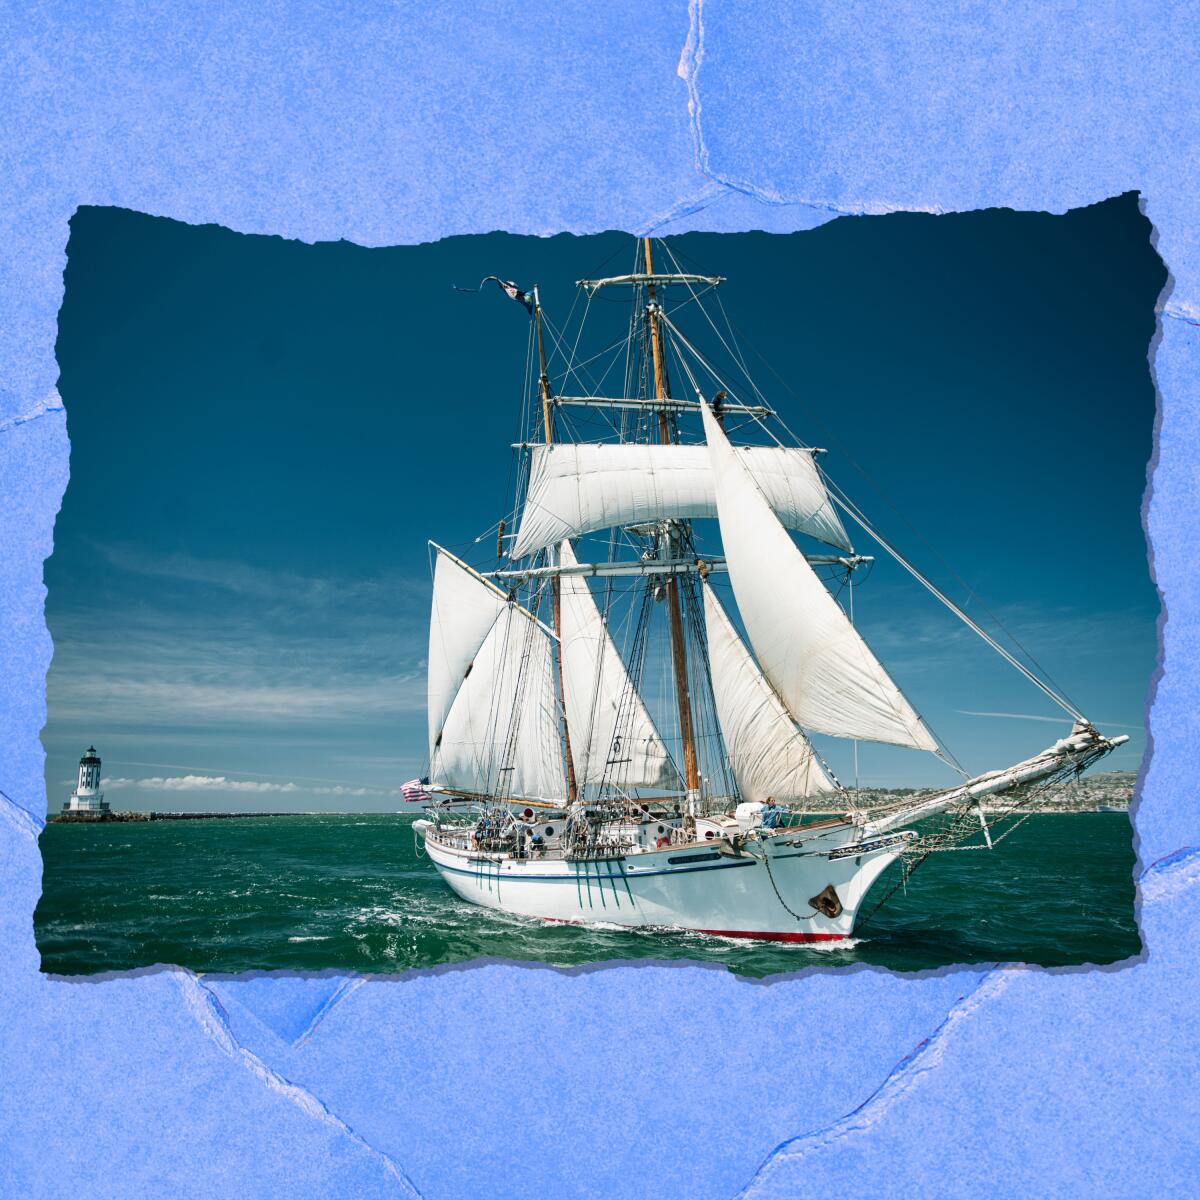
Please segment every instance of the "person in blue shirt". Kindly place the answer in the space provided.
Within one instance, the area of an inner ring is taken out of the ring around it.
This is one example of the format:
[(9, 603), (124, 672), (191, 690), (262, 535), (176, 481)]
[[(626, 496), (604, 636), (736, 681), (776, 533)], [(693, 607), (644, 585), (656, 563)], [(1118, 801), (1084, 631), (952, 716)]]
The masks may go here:
[(761, 824), (764, 829), (774, 829), (778, 827), (784, 814), (784, 810), (777, 806), (769, 799), (761, 812)]

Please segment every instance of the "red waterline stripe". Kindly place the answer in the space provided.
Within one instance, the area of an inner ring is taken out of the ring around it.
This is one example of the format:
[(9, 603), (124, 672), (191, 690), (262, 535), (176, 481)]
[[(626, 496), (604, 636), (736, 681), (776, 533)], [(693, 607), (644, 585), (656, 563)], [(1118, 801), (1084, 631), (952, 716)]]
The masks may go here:
[(810, 942), (843, 940), (847, 935), (811, 932), (774, 932), (701, 929), (696, 932), (725, 937), (788, 942)]
[[(701, 929), (692, 930), (685, 927), (679, 927), (678, 931), (695, 932), (716, 936), (788, 942), (810, 942), (843, 940), (847, 935), (828, 933), (802, 932), (777, 932), (717, 930)], [(539, 917), (543, 921), (583, 926), (588, 922), (570, 919), (547, 917)], [(638, 928), (632, 925), (628, 928)]]

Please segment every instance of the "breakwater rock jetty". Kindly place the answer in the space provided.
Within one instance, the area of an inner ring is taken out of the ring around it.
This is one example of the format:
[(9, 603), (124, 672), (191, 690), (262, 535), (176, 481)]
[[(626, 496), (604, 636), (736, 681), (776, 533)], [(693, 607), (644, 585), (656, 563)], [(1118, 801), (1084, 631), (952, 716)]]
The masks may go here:
[(231, 819), (298, 816), (307, 814), (288, 812), (185, 812), (125, 811), (81, 812), (66, 810), (48, 820), (52, 823), (99, 823)]

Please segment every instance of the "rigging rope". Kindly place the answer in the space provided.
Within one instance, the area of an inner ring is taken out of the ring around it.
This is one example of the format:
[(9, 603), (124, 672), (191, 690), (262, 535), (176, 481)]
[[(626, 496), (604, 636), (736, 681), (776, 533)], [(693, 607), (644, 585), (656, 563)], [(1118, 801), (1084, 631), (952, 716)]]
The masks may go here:
[[(914, 578), (987, 644), (1055, 703), (1076, 720), (1086, 722), (1086, 718), (1078, 708), (1028, 668), (915, 567), (875, 529), (858, 507), (845, 495), (844, 491), (822, 474), (829, 486), (829, 495), (849, 516)], [(722, 385), (727, 387), (691, 344), (664, 316), (663, 320), (678, 338), (697, 358)], [(685, 365), (685, 370), (695, 387), (695, 379)], [(962, 769), (954, 763), (949, 763), (958, 771)], [(783, 445), (776, 436), (776, 443)]]
[(1078, 721), (1087, 723), (1083, 713), (1046, 683), (1041, 680), (938, 588), (877, 532), (863, 514), (835, 487), (832, 494), (834, 499), (863, 529), (870, 536), (917, 581), (994, 650), (1056, 704)]
[[(887, 505), (941, 564), (955, 580), (984, 611), (995, 624), (1041, 674), (1065, 697), (1065, 692), (1045, 669), (996, 614), (927, 539), (923, 537), (870, 474), (839, 446), (839, 452), (867, 482), (871, 484)], [(795, 390), (779, 372), (752, 344), (750, 348), (787, 393), (794, 399), (800, 400)], [(821, 425), (833, 445), (840, 445), (836, 435), (820, 419), (819, 414), (810, 409), (814, 419)], [(774, 417), (793, 441), (800, 441), (777, 412)], [(754, 417), (759, 424), (763, 424), (759, 418)]]
[[(954, 807), (951, 817), (944, 828), (922, 837), (916, 855), (908, 858), (902, 855), (902, 868), (898, 879), (857, 923), (861, 927), (880, 911), (928, 859), (931, 854), (940, 852), (993, 849), (1038, 811), (1035, 807), (1024, 813), (1006, 830), (987, 845), (964, 846), (960, 844), (982, 827), (974, 822), (982, 813), (981, 800)], [(1078, 764), (1072, 764), (1037, 782), (1019, 787), (1013, 791), (1020, 798), (1002, 810), (993, 822), (983, 821), (982, 829), (990, 830), (998, 826), (1020, 809), (1028, 807), (1041, 796), (1049, 799), (1048, 793), (1069, 778), (1078, 778), (1082, 769)], [(903, 807), (912, 801), (907, 801), (895, 807)]]

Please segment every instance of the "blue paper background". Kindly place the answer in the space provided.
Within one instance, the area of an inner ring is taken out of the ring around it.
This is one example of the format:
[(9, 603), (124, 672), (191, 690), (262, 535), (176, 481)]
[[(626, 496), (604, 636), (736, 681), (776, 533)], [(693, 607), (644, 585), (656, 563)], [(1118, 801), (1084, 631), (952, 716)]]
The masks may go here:
[[(0, 187), (0, 822), (0, 1193), (27, 1196), (712, 1196), (1190, 1195), (1200, 1166), (1196, 995), (1200, 852), (1194, 797), (1197, 627), (1195, 446), (1200, 443), (1200, 248), (1196, 4), (1061, 4), (556, 4), (48, 5), (0, 13)], [(1136, 815), (1144, 960), (1104, 971), (964, 970), (913, 978), (860, 969), (757, 984), (703, 967), (626, 966), (573, 973), (495, 963), (397, 979), (200, 979), (175, 969), (82, 983), (40, 977), (30, 921), (40, 885), (44, 676), (52, 647), (42, 617), (42, 570), (68, 468), (67, 420), (55, 393), (53, 346), (69, 215), (80, 204), (104, 204), (286, 237), (394, 244), (465, 232), (808, 228), (839, 213), (1002, 206), (1057, 211), (1139, 188), (1172, 277), (1152, 363), (1161, 394), (1159, 440), (1146, 516), (1168, 618), (1151, 722), (1153, 749)]]

